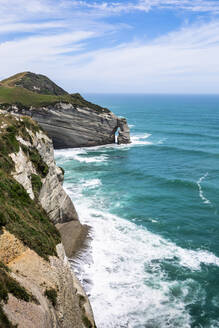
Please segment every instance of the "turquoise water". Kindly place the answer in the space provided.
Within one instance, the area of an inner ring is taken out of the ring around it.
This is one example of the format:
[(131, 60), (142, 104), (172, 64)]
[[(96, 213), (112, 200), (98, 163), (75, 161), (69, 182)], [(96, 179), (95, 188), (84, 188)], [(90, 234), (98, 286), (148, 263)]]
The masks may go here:
[(74, 265), (79, 277), (89, 292), (98, 328), (134, 327), (138, 328), (175, 327), (219, 327), (219, 100), (219, 96), (92, 95), (85, 95), (88, 100), (109, 108), (117, 115), (126, 117), (131, 128), (132, 144), (127, 146), (110, 145), (101, 147), (62, 150), (56, 151), (57, 163), (65, 169), (65, 187), (73, 200), (78, 211), (81, 221), (92, 226), (92, 239), (90, 249)]

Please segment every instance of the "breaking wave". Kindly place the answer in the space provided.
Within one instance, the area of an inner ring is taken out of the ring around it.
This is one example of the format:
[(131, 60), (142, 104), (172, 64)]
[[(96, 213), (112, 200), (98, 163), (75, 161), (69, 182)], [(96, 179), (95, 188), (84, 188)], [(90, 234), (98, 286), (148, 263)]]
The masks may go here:
[[(79, 278), (86, 287), (90, 297), (97, 325), (102, 328), (123, 327), (157, 327), (161, 328), (172, 327), (190, 328), (192, 320), (187, 306), (196, 302), (201, 299), (205, 302), (205, 291), (200, 284), (193, 279), (189, 278), (182, 281), (169, 280), (164, 268), (166, 263), (181, 270), (185, 269), (192, 272), (201, 270), (202, 264), (219, 266), (219, 258), (212, 253), (204, 250), (195, 250), (185, 249), (144, 228), (110, 213), (103, 207), (104, 201), (99, 204), (94, 196), (89, 198), (82, 195), (80, 189), (70, 184), (65, 184), (66, 190), (74, 200), (80, 219), (84, 223), (92, 226), (92, 238), (90, 248), (82, 255), (74, 261), (73, 266)], [(97, 188), (101, 186), (101, 181), (92, 181), (86, 185), (82, 182), (83, 188), (89, 188), (93, 183)]]

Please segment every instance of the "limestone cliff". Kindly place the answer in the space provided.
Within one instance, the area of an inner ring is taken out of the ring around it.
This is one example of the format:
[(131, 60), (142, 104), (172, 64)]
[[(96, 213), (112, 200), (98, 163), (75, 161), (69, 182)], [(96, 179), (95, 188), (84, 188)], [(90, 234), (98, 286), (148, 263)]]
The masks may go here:
[(18, 114), (30, 116), (40, 124), (52, 139), (55, 148), (70, 148), (88, 146), (94, 146), (115, 143), (115, 135), (117, 131), (119, 132), (118, 143), (130, 143), (130, 139), (129, 128), (125, 118), (120, 118), (107, 109), (91, 103), (87, 101), (78, 93), (73, 94), (69, 94), (59, 87), (46, 77), (42, 75), (38, 75), (30, 72), (26, 72), (15, 75), (8, 79), (4, 80), (0, 83), (0, 108), (4, 109), (10, 112), (14, 112)]
[[(63, 177), (63, 171), (57, 167), (54, 161), (52, 142), (42, 129), (30, 118), (12, 115), (0, 111), (0, 292), (0, 327), (7, 327), (36, 328), (55, 327), (59, 328), (84, 327), (95, 327), (92, 311), (87, 297), (70, 267), (66, 255), (71, 256), (78, 238), (86, 234), (87, 228), (80, 224), (74, 206), (62, 187)], [(63, 228), (68, 225), (68, 237)], [(57, 229), (54, 224), (60, 229), (61, 235)]]

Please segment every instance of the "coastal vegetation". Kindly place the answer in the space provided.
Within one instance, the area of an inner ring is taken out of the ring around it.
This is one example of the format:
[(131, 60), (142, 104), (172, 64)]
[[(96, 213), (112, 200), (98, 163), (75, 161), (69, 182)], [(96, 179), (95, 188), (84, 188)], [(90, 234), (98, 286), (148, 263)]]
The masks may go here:
[(46, 295), (47, 297), (55, 308), (56, 305), (57, 303), (57, 293), (56, 289), (52, 288), (48, 289), (46, 289), (44, 293), (45, 297)]
[(31, 181), (34, 194), (36, 198), (38, 198), (40, 190), (42, 186), (42, 184), (41, 180), (39, 176), (35, 174), (31, 174)]

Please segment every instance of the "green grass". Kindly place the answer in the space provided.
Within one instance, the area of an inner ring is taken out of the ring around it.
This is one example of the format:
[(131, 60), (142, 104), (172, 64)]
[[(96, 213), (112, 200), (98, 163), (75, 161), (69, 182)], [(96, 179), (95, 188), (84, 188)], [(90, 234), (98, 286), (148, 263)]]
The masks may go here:
[(61, 241), (59, 233), (55, 227), (50, 221), (47, 215), (40, 205), (35, 201), (31, 200), (25, 189), (11, 177), (0, 169), (0, 213), (2, 225), (4, 225), (6, 229), (20, 240), (27, 246), (32, 249), (42, 257), (47, 260), (49, 255), (56, 255), (56, 245)]
[(14, 86), (15, 82), (16, 83), (26, 75), (26, 72), (21, 72), (23, 73), (19, 73), (12, 76), (3, 80), (0, 82), (2, 85), (9, 86)]
[(74, 94), (69, 94), (58, 96), (54, 95), (38, 94), (36, 93), (21, 87), (16, 87), (0, 86), (0, 107), (4, 109), (8, 107), (6, 105), (15, 104), (19, 107), (29, 108), (31, 106), (38, 108), (44, 106), (54, 105), (59, 102), (70, 103), (75, 106), (88, 107), (96, 111), (101, 112), (109, 112), (109, 110), (101, 107), (97, 105), (91, 103), (87, 101), (78, 93)]
[(12, 121), (10, 117), (4, 118), (3, 115), (0, 115), (0, 126), (4, 126), (2, 125), (7, 124), (5, 131), (1, 129), (0, 138), (0, 169), (2, 169), (8, 172), (9, 172), (14, 169), (14, 164), (12, 160), (8, 155), (13, 152), (15, 153), (19, 151), (19, 144), (16, 138), (16, 127), (12, 125)]

